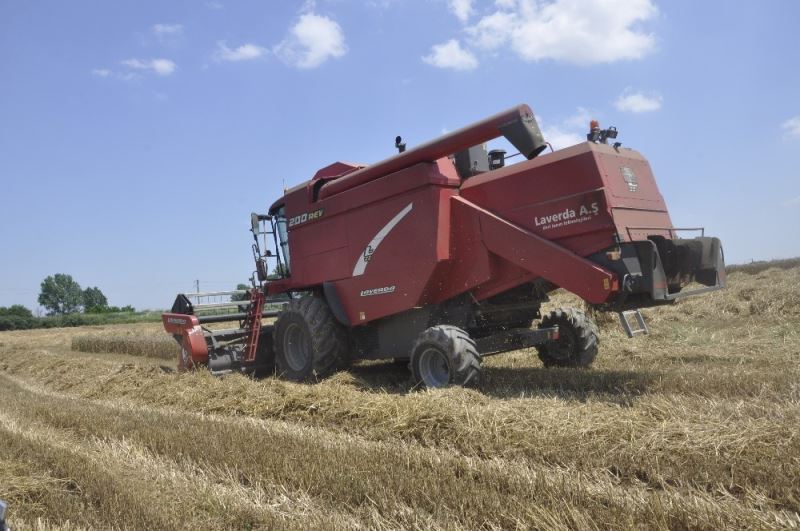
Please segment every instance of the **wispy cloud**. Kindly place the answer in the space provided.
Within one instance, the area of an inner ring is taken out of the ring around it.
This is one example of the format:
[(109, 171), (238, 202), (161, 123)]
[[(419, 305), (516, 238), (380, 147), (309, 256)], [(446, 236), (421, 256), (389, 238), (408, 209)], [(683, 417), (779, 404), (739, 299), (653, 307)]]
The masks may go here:
[(578, 107), (574, 113), (559, 121), (551, 123), (542, 117), (538, 117), (545, 140), (551, 144), (554, 149), (561, 149), (587, 141), (586, 140), (586, 131), (588, 131), (589, 123), (592, 117), (592, 113), (584, 107)]
[(89, 71), (93, 77), (104, 79), (113, 79), (127, 82), (137, 80), (142, 77), (139, 72), (130, 70), (116, 71), (106, 68), (96, 68)]
[(781, 124), (781, 127), (784, 132), (784, 136), (788, 138), (800, 138), (800, 115), (788, 119)]
[(178, 37), (182, 36), (184, 27), (180, 24), (165, 24), (159, 23), (152, 26), (152, 31), (154, 35), (160, 39)]
[(594, 115), (587, 109), (583, 107), (578, 107), (575, 112), (564, 120), (563, 123), (566, 127), (579, 130), (584, 130), (588, 131), (589, 125)]
[(800, 195), (783, 202), (783, 206), (788, 207), (800, 207)]
[(224, 9), (224, 5), (220, 2), (216, 1), (205, 1), (205, 6), (209, 9), (215, 10), (219, 10)]
[(169, 76), (177, 69), (177, 65), (172, 60), (160, 58), (155, 59), (143, 60), (135, 58), (132, 58), (127, 60), (122, 61), (121, 64), (131, 69), (145, 71), (150, 71), (160, 76)]
[(301, 69), (309, 69), (318, 67), (330, 59), (343, 57), (347, 52), (344, 34), (339, 24), (331, 18), (311, 12), (306, 12), (300, 16), (299, 20), (289, 29), (289, 35), (273, 49), (274, 53), (286, 63)]
[(244, 44), (232, 49), (226, 45), (225, 41), (219, 41), (217, 44), (217, 49), (214, 53), (215, 60), (224, 61), (237, 62), (257, 59), (266, 55), (269, 51), (265, 48), (251, 43)]
[(638, 91), (633, 91), (630, 89), (626, 89), (615, 102), (615, 107), (620, 111), (636, 113), (652, 112), (660, 109), (662, 105), (663, 99), (659, 94), (655, 93), (648, 94)]
[(458, 40), (452, 39), (444, 43), (433, 46), (429, 54), (421, 58), (424, 62), (435, 67), (462, 71), (475, 69), (479, 65), (477, 58), (469, 51), (463, 48)]

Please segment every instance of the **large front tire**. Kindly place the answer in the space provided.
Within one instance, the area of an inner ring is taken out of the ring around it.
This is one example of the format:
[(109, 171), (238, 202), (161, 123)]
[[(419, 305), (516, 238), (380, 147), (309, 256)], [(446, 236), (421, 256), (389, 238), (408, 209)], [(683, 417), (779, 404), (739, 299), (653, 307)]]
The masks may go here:
[(415, 382), (425, 387), (432, 388), (438, 388), (452, 386), (466, 386), (479, 380), (481, 359), (474, 342), (464, 330), (451, 325), (440, 325), (429, 328), (421, 333), (412, 349), (410, 364)]
[(318, 296), (311, 295), (296, 299), (292, 299), (284, 310), (280, 312), (273, 329), (273, 347), (275, 351), (275, 362), (278, 376), (295, 381), (308, 381), (323, 378), (338, 368), (348, 358), (348, 345), (346, 331), (335, 319), (325, 301)]
[(544, 344), (537, 347), (539, 357), (546, 367), (563, 367), (584, 368), (589, 366), (597, 356), (599, 342), (597, 328), (593, 321), (583, 312), (574, 308), (566, 308), (553, 311), (542, 319), (540, 328), (559, 327), (559, 339)]

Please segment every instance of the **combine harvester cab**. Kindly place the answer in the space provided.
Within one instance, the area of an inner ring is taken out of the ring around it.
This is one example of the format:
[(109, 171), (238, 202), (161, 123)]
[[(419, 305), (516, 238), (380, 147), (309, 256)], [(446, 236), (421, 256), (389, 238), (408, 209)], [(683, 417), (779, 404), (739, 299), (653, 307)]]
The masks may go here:
[[(671, 303), (681, 297), (719, 289), (726, 285), (721, 241), (711, 237), (678, 238), (684, 229), (674, 227), (647, 161), (636, 151), (607, 143), (618, 135), (614, 128), (603, 130), (593, 121), (585, 143), (544, 155), (546, 145), (530, 107), (521, 105), (407, 151), (399, 136), (395, 141), (399, 153), (370, 167), (339, 162), (323, 168), (309, 181), (291, 189), (271, 205), (267, 215), (253, 215), (254, 252), (257, 270), (249, 308), (258, 307), (258, 298), (290, 295), (273, 326), (260, 329), (260, 317), (268, 314), (254, 310), (240, 316), (240, 328), (215, 333), (202, 325), (223, 318), (203, 316), (179, 296), (172, 311), (164, 316), (165, 327), (182, 344), (185, 368), (206, 364), (214, 371), (267, 366), (274, 357), (277, 373), (294, 380), (312, 380), (353, 359), (407, 359), (416, 381), (430, 387), (470, 383), (478, 377), (482, 356), (534, 345), (547, 366), (586, 367), (597, 356), (597, 329), (580, 309), (557, 310), (544, 316), (539, 311), (551, 291), (563, 287), (602, 311), (617, 311), (629, 336), (647, 330), (637, 308)], [(507, 166), (503, 151), (486, 152), (486, 142), (502, 136), (528, 160)], [(267, 260), (277, 260), (280, 278), (266, 279)], [(627, 317), (634, 310), (640, 328), (634, 330)], [(272, 343), (259, 339), (271, 333)]]

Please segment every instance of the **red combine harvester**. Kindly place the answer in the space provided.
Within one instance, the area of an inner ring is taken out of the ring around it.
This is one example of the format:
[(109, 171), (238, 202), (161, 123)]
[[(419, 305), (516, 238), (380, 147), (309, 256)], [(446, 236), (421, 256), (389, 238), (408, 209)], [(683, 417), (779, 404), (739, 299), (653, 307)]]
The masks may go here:
[[(415, 380), (428, 387), (468, 384), (479, 376), (481, 359), (487, 355), (535, 345), (545, 366), (585, 367), (593, 363), (598, 347), (597, 329), (588, 316), (576, 309), (560, 309), (542, 317), (540, 307), (554, 289), (564, 288), (601, 310), (618, 312), (628, 335), (647, 331), (638, 308), (672, 303), (679, 298), (725, 287), (724, 257), (719, 239), (710, 237), (678, 238), (674, 227), (647, 161), (638, 152), (607, 143), (617, 135), (614, 127), (602, 131), (594, 121), (585, 143), (541, 156), (546, 145), (530, 107), (521, 105), (407, 151), (400, 137), (395, 140), (399, 153), (370, 167), (338, 162), (319, 170), (312, 179), (286, 191), (263, 215), (252, 214), (256, 271), (248, 301), (234, 303), (240, 311), (226, 315), (203, 315), (217, 306), (192, 303), (189, 295), (179, 294), (170, 313), (163, 314), (164, 327), (182, 345), (181, 370), (206, 365), (214, 372), (271, 370), (290, 380), (307, 381), (324, 376), (354, 359), (391, 359), (408, 361)], [(486, 151), (485, 142), (503, 136), (528, 160), (507, 167), (503, 150)], [(264, 300), (279, 295), (288, 296), (280, 311), (264, 311)], [(212, 331), (205, 324), (238, 320), (238, 328)], [(275, 260), (279, 274), (268, 277), (267, 260)], [(273, 326), (261, 325), (262, 317), (277, 317)]]

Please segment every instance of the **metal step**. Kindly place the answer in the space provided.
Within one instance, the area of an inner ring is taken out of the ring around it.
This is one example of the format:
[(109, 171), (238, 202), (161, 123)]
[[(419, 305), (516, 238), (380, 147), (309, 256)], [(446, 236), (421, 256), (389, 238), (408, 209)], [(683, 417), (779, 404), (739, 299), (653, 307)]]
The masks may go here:
[[(645, 335), (649, 334), (648, 329), (640, 310), (629, 310), (618, 313), (620, 323), (628, 338), (632, 338), (636, 335)], [(632, 327), (631, 317), (634, 317), (634, 322)]]

